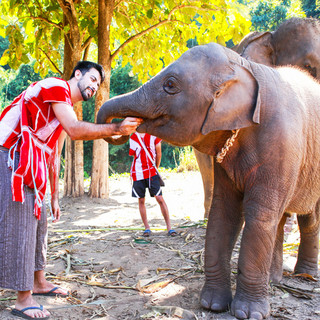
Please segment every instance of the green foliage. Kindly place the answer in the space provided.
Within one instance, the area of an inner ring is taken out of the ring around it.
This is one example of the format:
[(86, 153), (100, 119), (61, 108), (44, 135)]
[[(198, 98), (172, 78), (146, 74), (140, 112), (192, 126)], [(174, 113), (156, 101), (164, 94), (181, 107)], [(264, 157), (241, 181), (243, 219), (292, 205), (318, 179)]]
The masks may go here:
[[(84, 172), (85, 176), (89, 175), (91, 174), (92, 162), (93, 145), (93, 141), (84, 141), (84, 147), (83, 145), (84, 151)], [(83, 120), (89, 122), (94, 122), (95, 98), (89, 100), (82, 103), (83, 115)]]
[[(9, 66), (5, 64), (5, 66), (0, 67), (0, 112), (1, 112), (8, 102), (6, 99), (6, 95), (8, 84), (13, 78), (15, 76), (15, 72), (11, 70)], [(9, 45), (10, 44), (8, 39), (0, 36), (0, 59), (4, 51), (8, 49)]]
[(120, 62), (112, 71), (110, 79), (111, 84), (110, 85), (110, 97), (112, 97), (125, 93), (132, 91), (136, 89), (141, 86), (142, 83), (139, 81), (137, 76), (133, 74), (132, 69), (132, 65), (128, 64), (122, 68)]
[(8, 105), (11, 101), (7, 100), (7, 96), (8, 86), (11, 81), (16, 77), (16, 73), (15, 71), (10, 69), (6, 70), (2, 68), (0, 68), (0, 112), (2, 111), (4, 107)]
[[(7, 36), (6, 38), (0, 37), (0, 56), (1, 58), (3, 54), (9, 47), (10, 43)], [(10, 69), (9, 65), (7, 64), (5, 65), (3, 65), (2, 68), (6, 70)]]
[[(189, 152), (188, 147), (182, 148), (173, 146), (165, 142), (162, 142), (161, 151), (162, 151), (161, 164), (160, 163), (161, 168), (172, 169), (178, 166), (180, 169), (180, 171), (184, 171), (197, 170), (197, 163), (194, 164), (195, 159), (193, 153)], [(130, 172), (131, 165), (133, 160), (133, 156), (129, 156), (129, 142), (122, 145), (109, 145), (109, 162), (111, 167), (113, 171), (117, 173)]]
[(10, 43), (7, 37), (6, 38), (0, 37), (0, 58), (3, 55), (4, 51), (8, 49), (10, 44)]
[[(7, 37), (10, 43), (9, 47), (4, 53), (0, 61), (1, 65), (9, 64), (11, 68), (18, 69), (22, 64), (26, 64), (35, 58), (36, 62), (33, 66), (35, 70), (41, 77), (45, 77), (49, 71), (56, 72), (61, 69), (62, 63), (61, 47), (69, 31), (69, 25), (65, 23), (69, 20), (64, 18), (64, 13), (58, 1), (50, 0), (40, 0), (35, 2), (30, 0), (23, 1), (17, 0), (1, 0), (0, 5), (2, 16), (0, 20), (0, 36)], [(96, 36), (98, 30), (95, 26), (97, 22), (97, 1), (70, 1), (70, 7), (63, 8), (68, 12), (71, 7), (79, 14), (79, 21), (77, 26), (79, 33), (83, 38), (83, 42), (91, 36)]]
[[(133, 74), (139, 74), (139, 79), (146, 80), (177, 58), (188, 49), (186, 44), (189, 39), (197, 39), (197, 43), (201, 44), (214, 41), (224, 44), (232, 38), (235, 44), (249, 31), (250, 22), (241, 15), (243, 8), (234, 0), (181, 0), (177, 1), (169, 0), (156, 1), (139, 0), (134, 2), (119, 1), (114, 9), (112, 23), (110, 27), (110, 48), (106, 48), (106, 54), (110, 49), (114, 67), (116, 63), (115, 57), (122, 55), (122, 66), (126, 66), (129, 61), (133, 68)], [(78, 20), (73, 27), (77, 30), (83, 44), (91, 38), (97, 43), (98, 0), (74, 1), (68, 2), (68, 6), (57, 1), (51, 0), (26, 1), (14, 0), (1, 0), (0, 5), (2, 16), (0, 20), (0, 36), (7, 37), (10, 42), (10, 46), (4, 53), (0, 61), (1, 65), (7, 64), (16, 69), (22, 64), (28, 63), (29, 57), (36, 58), (34, 68), (42, 77), (46, 75), (49, 69), (54, 71), (62, 65), (61, 46), (65, 38), (70, 32), (70, 26), (65, 22), (70, 18), (68, 13), (74, 12)], [(67, 19), (63, 16), (67, 13)]]
[(4, 95), (6, 100), (11, 101), (16, 97), (29, 86), (33, 82), (41, 80), (41, 78), (39, 74), (34, 72), (33, 66), (31, 65), (22, 65), (18, 71), (17, 75), (16, 75), (15, 79), (8, 84), (6, 94)]
[[(233, 1), (215, 0), (192, 1), (184, 0), (177, 1), (165, 0), (158, 1), (120, 2), (114, 12), (114, 18), (111, 27), (111, 51), (117, 53), (118, 48), (123, 54), (123, 66), (129, 62), (133, 67), (133, 72), (139, 74), (139, 78), (145, 81), (159, 72), (162, 68), (178, 58), (182, 53), (188, 49), (187, 44), (188, 39), (195, 39), (198, 44), (208, 43), (214, 41), (223, 44), (232, 38), (236, 44), (249, 30), (250, 23), (240, 13), (239, 5)], [(135, 38), (139, 38), (139, 46), (137, 42)], [(130, 39), (135, 41), (126, 41)]]
[(126, 143), (122, 145), (109, 145), (109, 163), (113, 171), (117, 172), (118, 173), (128, 172), (130, 171), (131, 163), (133, 159), (129, 154), (129, 142)]
[(320, 0), (301, 0), (302, 4), (302, 7), (305, 12), (307, 17), (311, 17), (318, 18), (320, 17)]
[(179, 151), (179, 163), (177, 167), (177, 171), (179, 172), (190, 171), (197, 171), (199, 170), (195, 155), (194, 154), (192, 147), (188, 146), (183, 148)]
[(183, 150), (183, 148), (181, 147), (173, 146), (163, 141), (162, 144), (162, 153), (161, 162), (160, 166), (166, 168), (175, 168), (180, 161), (179, 156), (178, 156), (181, 150)]
[[(32, 83), (38, 81), (42, 79), (39, 74), (35, 72), (33, 67), (34, 63), (32, 64), (22, 65), (17, 72), (10, 74), (15, 76), (3, 86), (1, 90), (2, 102), (8, 105), (16, 97), (23, 91)], [(58, 76), (51, 72), (47, 76)]]
[(303, 17), (304, 15), (300, 5), (300, 2), (296, 0), (292, 0), (276, 1), (265, 0), (257, 3), (253, 3), (251, 7), (250, 3), (249, 6), (251, 8), (250, 12), (252, 24), (252, 30), (264, 32), (265, 31), (272, 31), (276, 29), (285, 19), (292, 17)]

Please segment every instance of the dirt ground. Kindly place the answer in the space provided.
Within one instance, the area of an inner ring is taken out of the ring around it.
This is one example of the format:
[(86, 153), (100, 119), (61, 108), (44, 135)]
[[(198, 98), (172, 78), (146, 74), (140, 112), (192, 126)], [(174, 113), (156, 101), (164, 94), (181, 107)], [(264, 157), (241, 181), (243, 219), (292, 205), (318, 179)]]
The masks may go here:
[[(131, 186), (129, 178), (124, 177), (110, 180), (110, 200), (93, 200), (87, 197), (79, 199), (61, 199), (62, 215), (61, 221), (55, 224), (49, 223), (49, 241), (47, 275), (55, 284), (71, 289), (72, 296), (66, 299), (58, 298), (38, 297), (37, 300), (51, 312), (51, 319), (105, 319), (109, 320), (160, 319), (236, 319), (228, 312), (215, 314), (201, 308), (199, 304), (199, 293), (204, 282), (203, 268), (205, 229), (203, 222), (203, 195), (201, 178), (199, 172), (165, 174), (164, 196), (170, 212), (172, 224), (179, 234), (176, 238), (167, 236), (160, 210), (155, 200), (148, 195), (146, 199), (148, 217), (152, 227), (152, 236), (147, 240), (141, 237), (142, 225), (138, 210), (137, 200), (131, 197)], [(320, 286), (319, 279), (293, 277), (287, 271), (280, 286), (270, 286), (271, 319), (290, 319), (309, 320), (320, 319)], [(295, 224), (285, 243), (285, 268), (289, 271), (294, 267), (299, 237)], [(0, 319), (18, 319), (10, 315), (10, 308), (14, 303), (15, 292), (8, 290), (0, 290)], [(234, 250), (232, 262), (233, 274), (232, 279), (235, 290), (236, 263), (239, 245)]]

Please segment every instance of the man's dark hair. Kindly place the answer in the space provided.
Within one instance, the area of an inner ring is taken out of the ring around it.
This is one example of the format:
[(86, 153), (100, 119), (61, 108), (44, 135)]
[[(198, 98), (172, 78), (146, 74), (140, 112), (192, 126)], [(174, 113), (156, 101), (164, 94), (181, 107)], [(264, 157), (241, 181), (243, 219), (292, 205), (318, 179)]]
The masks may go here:
[(103, 67), (99, 64), (89, 61), (79, 61), (73, 70), (70, 79), (74, 77), (75, 77), (75, 72), (76, 70), (80, 70), (82, 74), (83, 75), (91, 69), (93, 68), (97, 70), (99, 72), (101, 79), (101, 83), (104, 81), (105, 77), (105, 73)]

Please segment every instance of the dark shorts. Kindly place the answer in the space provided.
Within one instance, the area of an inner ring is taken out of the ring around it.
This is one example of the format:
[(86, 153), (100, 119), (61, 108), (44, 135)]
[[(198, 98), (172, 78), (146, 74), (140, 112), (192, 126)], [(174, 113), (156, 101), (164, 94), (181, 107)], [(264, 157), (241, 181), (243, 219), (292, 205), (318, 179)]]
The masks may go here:
[(158, 196), (162, 195), (162, 192), (158, 175), (156, 175), (150, 178), (136, 181), (133, 182), (132, 193), (132, 197), (140, 198), (144, 198), (145, 196), (145, 192), (147, 188), (149, 189), (149, 193), (151, 197)]

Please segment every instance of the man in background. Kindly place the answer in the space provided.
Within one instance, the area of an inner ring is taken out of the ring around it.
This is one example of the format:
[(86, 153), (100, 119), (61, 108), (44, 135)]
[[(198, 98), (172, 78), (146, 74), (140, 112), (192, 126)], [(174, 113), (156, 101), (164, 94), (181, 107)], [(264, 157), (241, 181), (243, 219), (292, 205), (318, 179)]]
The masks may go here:
[(145, 202), (145, 195), (146, 189), (148, 189), (151, 197), (155, 197), (155, 198), (159, 205), (166, 224), (169, 236), (176, 236), (177, 232), (171, 228), (168, 208), (162, 194), (159, 176), (156, 169), (159, 167), (161, 160), (161, 139), (146, 133), (144, 134), (135, 132), (131, 136), (129, 141), (130, 145), (129, 155), (134, 157), (130, 171), (133, 182), (132, 191), (132, 196), (138, 198), (139, 210), (145, 229), (143, 233), (143, 237), (150, 237), (151, 232), (147, 217)]

